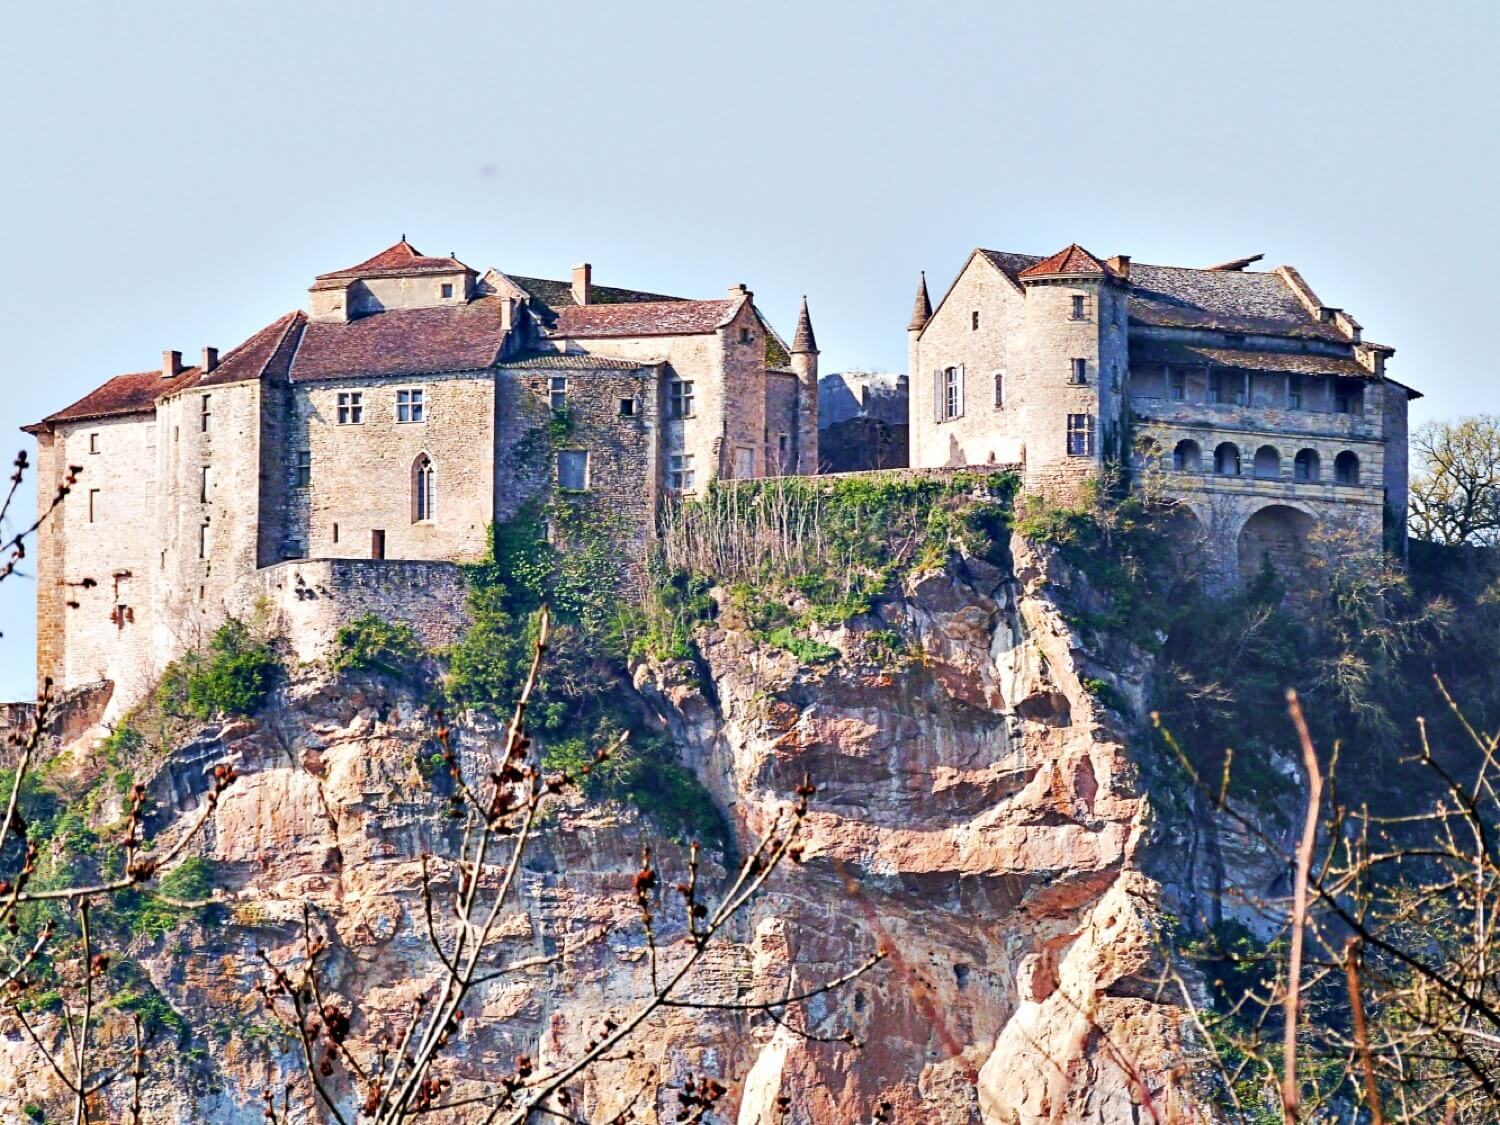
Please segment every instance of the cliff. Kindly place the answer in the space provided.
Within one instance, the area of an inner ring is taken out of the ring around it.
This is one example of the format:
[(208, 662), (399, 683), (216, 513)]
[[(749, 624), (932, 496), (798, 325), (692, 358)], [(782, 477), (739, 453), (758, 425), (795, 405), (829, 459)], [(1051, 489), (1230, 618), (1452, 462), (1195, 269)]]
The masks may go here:
[[(838, 655), (806, 664), (723, 615), (697, 630), (698, 662), (637, 661), (629, 691), (709, 790), (729, 823), (732, 844), (704, 873), (715, 884), (807, 773), (816, 784), (803, 863), (774, 880), (706, 966), (701, 989), (724, 996), (784, 995), (832, 979), (880, 948), (889, 958), (850, 986), (789, 1010), (785, 1022), (834, 1040), (850, 1031), (860, 1047), (811, 1040), (761, 1015), (670, 1010), (653, 1020), (631, 1054), (597, 1066), (580, 1089), (588, 1120), (609, 1120), (657, 1070), (666, 1083), (652, 1105), (636, 1105), (638, 1121), (674, 1120), (674, 1090), (688, 1074), (712, 1074), (730, 1085), (725, 1121), (863, 1122), (885, 1101), (899, 1122), (1127, 1122), (1181, 1103), (1183, 1012), (1153, 976), (1161, 895), (1147, 843), (1159, 839), (1129, 746), (1140, 728), (1151, 662), (1124, 640), (1086, 653), (1049, 591), (1080, 580), (1056, 559), (1014, 538), (1008, 565), (961, 558), (910, 575), (866, 616), (814, 635)], [(278, 965), (298, 956), (304, 908), (330, 940), (328, 988), (356, 1003), (352, 1041), (367, 1045), (397, 1021), (434, 978), (423, 926), (419, 855), (454, 850), (440, 775), (431, 769), (438, 720), (413, 680), (305, 668), (291, 675), (254, 719), (208, 724), (151, 768), (152, 834), (165, 846), (199, 808), (213, 763), (231, 762), (241, 775), (216, 807), (197, 849), (212, 863), (222, 902), (136, 934), (128, 951), (156, 1024), (145, 1121), (261, 1122), (261, 1094), (290, 1084), (313, 1121), (296, 1051), (268, 1020), (256, 987), (267, 979), (262, 954)], [(527, 1052), (543, 1066), (589, 1039), (603, 1018), (649, 990), (649, 964), (630, 887), (642, 841), (663, 835), (626, 804), (561, 798), (523, 870), (520, 905), (503, 919), (503, 951), (541, 964), (482, 985), (464, 1023), (458, 1076), (492, 1077)], [(23, 1037), (0, 1039), (0, 1117), (62, 1106), (60, 1086)], [(494, 720), (474, 715), (452, 726), (459, 757), (473, 765), (489, 760), (504, 731)], [(81, 743), (58, 769), (85, 784), (99, 772)], [(682, 869), (682, 847), (660, 849), (663, 872)], [(39, 1014), (47, 1035), (61, 1036), (55, 1016)]]

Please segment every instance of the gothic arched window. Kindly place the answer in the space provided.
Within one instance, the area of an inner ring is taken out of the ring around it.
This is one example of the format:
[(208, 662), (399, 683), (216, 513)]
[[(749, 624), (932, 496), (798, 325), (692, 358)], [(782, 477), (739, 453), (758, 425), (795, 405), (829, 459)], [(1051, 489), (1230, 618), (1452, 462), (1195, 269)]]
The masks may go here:
[(413, 463), (412, 474), (412, 522), (432, 521), (435, 513), (435, 471), (430, 457), (423, 452)]

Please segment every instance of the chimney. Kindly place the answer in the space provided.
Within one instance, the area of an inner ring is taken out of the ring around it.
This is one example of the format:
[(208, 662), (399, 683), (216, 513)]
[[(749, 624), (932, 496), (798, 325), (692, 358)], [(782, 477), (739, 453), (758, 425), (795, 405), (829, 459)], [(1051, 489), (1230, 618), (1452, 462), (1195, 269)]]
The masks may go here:
[(753, 297), (753, 294), (744, 283), (739, 283), (729, 287), (728, 291), (730, 298)]
[(219, 352), (218, 348), (205, 346), (202, 350), (200, 369), (204, 374), (212, 371), (217, 367), (219, 356)]
[(591, 264), (584, 262), (573, 267), (572, 274), (571, 290), (574, 301), (579, 305), (589, 305), (591, 296), (591, 285), (592, 271)]
[(1127, 255), (1123, 255), (1117, 254), (1109, 259), (1107, 264), (1120, 276), (1128, 281), (1130, 277), (1131, 256)]
[(171, 378), (181, 373), (183, 369), (182, 362), (182, 352), (175, 350), (165, 350), (163, 354), (162, 367), (162, 378)]

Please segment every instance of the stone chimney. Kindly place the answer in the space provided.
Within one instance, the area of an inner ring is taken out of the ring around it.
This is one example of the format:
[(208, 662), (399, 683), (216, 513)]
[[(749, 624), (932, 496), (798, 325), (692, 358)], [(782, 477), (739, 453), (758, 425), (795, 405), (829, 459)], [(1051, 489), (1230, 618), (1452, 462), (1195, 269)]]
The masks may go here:
[(173, 378), (183, 371), (181, 350), (164, 350), (162, 364), (162, 378)]
[(1118, 254), (1108, 259), (1107, 263), (1119, 276), (1126, 280), (1130, 279), (1131, 256)]
[(219, 358), (219, 352), (218, 348), (205, 346), (202, 350), (200, 369), (204, 374), (212, 371), (217, 367)]
[(729, 287), (728, 294), (731, 299), (744, 298), (753, 298), (753, 294), (744, 283), (739, 283)]
[(579, 305), (590, 305), (591, 295), (592, 267), (590, 263), (585, 262), (573, 266), (572, 273), (571, 292), (575, 303)]

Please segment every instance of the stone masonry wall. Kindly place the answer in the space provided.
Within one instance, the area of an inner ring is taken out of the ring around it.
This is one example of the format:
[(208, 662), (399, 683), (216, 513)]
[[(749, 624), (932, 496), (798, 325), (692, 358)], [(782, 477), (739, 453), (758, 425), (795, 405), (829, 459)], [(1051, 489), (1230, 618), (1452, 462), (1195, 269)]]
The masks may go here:
[(796, 376), (779, 372), (767, 372), (765, 376), (766, 386), (765, 424), (766, 428), (765, 454), (762, 463), (764, 474), (773, 476), (788, 475), (797, 470), (798, 442), (803, 435), (799, 432), (799, 383)]
[(410, 625), (427, 648), (441, 648), (455, 643), (469, 624), (466, 589), (459, 566), (451, 562), (347, 559), (292, 560), (259, 570), (237, 582), (228, 599), (228, 610), (240, 618), (262, 621), (290, 640), (296, 660), (308, 662), (325, 658), (332, 652), (339, 628), (367, 615)]
[[(387, 559), (461, 559), (481, 557), (486, 547), (486, 530), (495, 510), (494, 436), (495, 380), (490, 370), (387, 378), (365, 377), (295, 385), (285, 471), (293, 483), (290, 525), (293, 544), (310, 557), (370, 558), (373, 531), (384, 531)], [(434, 465), (434, 518), (417, 521), (413, 497), (414, 465), (424, 452)], [(404, 423), (395, 421), (397, 389), (422, 389), (425, 421)], [(362, 391), (363, 423), (338, 424), (337, 394)], [(310, 452), (310, 484), (306, 487), (295, 486), (297, 451)]]
[[(1021, 375), (1021, 332), (1024, 316), (1023, 295), (989, 260), (977, 255), (971, 259), (922, 332), (914, 348), (910, 378), (910, 464), (922, 467), (1021, 462), (1027, 439), (1023, 416), (1028, 395)], [(964, 367), (964, 406), (961, 418), (936, 422), (936, 371), (959, 364)], [(995, 406), (994, 375), (1002, 372), (1005, 382), (1004, 406)], [(979, 330), (974, 330), (972, 316), (977, 311), (980, 316)]]

